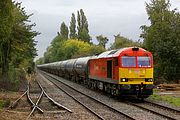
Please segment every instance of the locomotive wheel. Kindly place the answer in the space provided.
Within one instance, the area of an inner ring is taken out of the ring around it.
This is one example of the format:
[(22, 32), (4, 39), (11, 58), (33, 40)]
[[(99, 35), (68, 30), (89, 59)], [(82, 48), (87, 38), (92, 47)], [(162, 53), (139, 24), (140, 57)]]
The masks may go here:
[(111, 95), (114, 96), (114, 90), (113, 89), (109, 90), (111, 91)]
[(118, 91), (115, 89), (111, 89), (111, 95), (114, 96), (118, 96)]
[(97, 89), (97, 82), (96, 81), (92, 81), (93, 87), (93, 89)]
[(108, 83), (107, 85), (106, 83), (105, 88), (105, 90), (106, 92), (111, 94), (111, 90)]
[(91, 82), (92, 81), (88, 80), (88, 88), (91, 88), (92, 87)]

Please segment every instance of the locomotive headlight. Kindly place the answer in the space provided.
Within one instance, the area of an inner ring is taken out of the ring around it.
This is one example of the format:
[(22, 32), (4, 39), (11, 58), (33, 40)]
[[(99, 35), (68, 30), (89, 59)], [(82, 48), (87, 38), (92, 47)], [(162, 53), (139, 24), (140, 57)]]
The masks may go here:
[(123, 78), (122, 77), (121, 82), (128, 82), (128, 79)]

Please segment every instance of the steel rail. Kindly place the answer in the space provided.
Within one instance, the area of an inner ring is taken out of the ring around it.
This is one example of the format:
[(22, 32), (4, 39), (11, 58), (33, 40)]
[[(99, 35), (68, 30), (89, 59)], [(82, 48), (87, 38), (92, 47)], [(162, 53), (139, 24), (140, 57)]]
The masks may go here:
[[(44, 72), (42, 72), (46, 75), (47, 75), (52, 78), (59, 82), (60, 82), (65, 85), (78, 92), (96, 101), (96, 102), (100, 102), (98, 103), (102, 104), (107, 107), (114, 111), (119, 113), (129, 119), (134, 120), (136, 120), (132, 117), (131, 117), (128, 115), (114, 108), (107, 104), (106, 104), (95, 98), (82, 92), (78, 90), (77, 90), (69, 85), (68, 85), (65, 83), (59, 80), (55, 77), (48, 73)], [(62, 88), (61, 88), (57, 85), (55, 83), (55, 85), (63, 91)], [(50, 81), (53, 83), (55, 82)]]
[[(26, 95), (27, 97), (28, 102), (32, 105), (31, 107), (32, 109), (30, 113), (28, 115), (26, 119), (27, 120), (29, 119), (32, 114), (33, 114), (36, 109), (39, 111), (41, 112), (39, 113), (44, 113), (44, 112), (38, 105), (42, 99), (44, 94), (48, 99), (48, 100), (58, 107), (61, 108), (65, 109), (66, 110), (71, 113), (72, 113), (72, 111), (66, 107), (60, 104), (51, 98), (45, 91), (40, 83), (36, 80), (40, 89), (41, 89), (41, 94), (39, 95), (37, 100), (36, 103), (33, 102), (30, 96), (30, 84), (28, 81), (27, 89), (23, 94), (12, 103), (12, 105), (10, 105), (7, 109), (11, 108), (12, 109), (16, 107), (18, 103), (21, 99), (22, 97)], [(4, 112), (6, 111), (4, 111), (0, 113), (1, 114)], [(56, 110), (55, 112), (57, 112)]]
[(130, 102), (125, 102), (128, 104), (139, 108), (152, 113), (167, 119), (172, 120), (177, 120), (175, 118), (162, 114), (155, 111), (149, 109), (145, 107), (143, 107), (140, 105)]
[(28, 100), (32, 105), (33, 109), (32, 107), (32, 111), (31, 111), (26, 119), (27, 120), (28, 120), (33, 113), (36, 109), (37, 108), (41, 113), (45, 113), (44, 112), (38, 105), (40, 101), (41, 100), (43, 95), (43, 91), (41, 91), (41, 94), (39, 96), (37, 101), (36, 102), (35, 104), (30, 97), (29, 92), (29, 85), (28, 83), (28, 87), (27, 96)]
[(17, 100), (12, 103), (12, 105), (11, 105), (7, 108), (11, 108), (11, 109), (15, 108), (21, 99), (21, 98), (27, 94), (28, 90), (26, 90)]
[(43, 93), (51, 102), (55, 105), (68, 111), (71, 113), (72, 113), (72, 111), (66, 107), (60, 104), (54, 100), (47, 94), (42, 86), (38, 80), (37, 82)]
[(106, 120), (104, 118), (95, 112), (90, 108), (77, 99), (73, 96), (60, 87), (54, 82), (53, 83), (50, 79), (49, 81), (50, 81), (57, 87), (65, 93), (72, 98), (77, 102), (83, 106), (92, 113), (100, 119), (102, 120)]
[(8, 107), (1, 112), (0, 113), (1, 114), (5, 112), (7, 110), (15, 108), (21, 99), (21, 98), (27, 94), (27, 90), (18, 98)]
[[(32, 107), (36, 107), (42, 114), (43, 112), (43, 110), (34, 103), (30, 97), (29, 91), (29, 87), (28, 86), (27, 96), (28, 100), (32, 105)], [(40, 94), (38, 98), (39, 99), (41, 99), (42, 95)], [(38, 99), (37, 101), (39, 101)], [(37, 102), (36, 101), (36, 103), (37, 103)]]
[(147, 101), (144, 101), (145, 103), (150, 104), (153, 106), (158, 106), (160, 108), (165, 109), (172, 112), (177, 113), (180, 115), (180, 110), (179, 110), (169, 107), (161, 105), (160, 104), (149, 101), (145, 100)]

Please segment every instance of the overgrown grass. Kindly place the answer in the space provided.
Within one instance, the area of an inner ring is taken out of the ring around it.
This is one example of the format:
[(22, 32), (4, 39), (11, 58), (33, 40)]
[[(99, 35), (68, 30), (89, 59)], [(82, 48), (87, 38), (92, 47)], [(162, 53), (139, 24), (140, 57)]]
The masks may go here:
[(4, 81), (3, 83), (2, 79), (1, 72), (0, 70), (0, 90), (5, 91), (3, 90), (7, 91), (5, 90), (14, 91), (18, 91), (20, 82), (20, 79), (23, 79), (24, 75), (22, 71), (23, 70), (17, 69), (19, 68), (14, 68), (10, 67), (9, 69), (8, 76), (8, 77), (5, 83)]
[(20, 80), (21, 78), (19, 77), (23, 74), (21, 70), (17, 68), (11, 68), (8, 75), (9, 75), (9, 81), (11, 85), (12, 85), (14, 86), (10, 89), (13, 91), (17, 91), (19, 87)]
[(5, 108), (3, 107), (8, 107), (10, 104), (10, 100), (0, 100), (0, 109)]
[(176, 106), (180, 106), (180, 98), (171, 96), (166, 96), (168, 95), (161, 96), (155, 93), (149, 98), (155, 99), (153, 100), (157, 100), (164, 101)]

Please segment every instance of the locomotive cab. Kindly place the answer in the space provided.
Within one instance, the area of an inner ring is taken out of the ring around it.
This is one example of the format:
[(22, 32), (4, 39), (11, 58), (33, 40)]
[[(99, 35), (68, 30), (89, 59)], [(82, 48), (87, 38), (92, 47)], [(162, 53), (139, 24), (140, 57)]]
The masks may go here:
[[(103, 90), (113, 95), (128, 96), (134, 96), (138, 98), (146, 98), (150, 95), (152, 94), (153, 84), (153, 61), (152, 54), (149, 52), (141, 48), (133, 47), (127, 47), (129, 48), (124, 48), (116, 50), (107, 51), (101, 54), (95, 58), (89, 60), (89, 77), (92, 83), (95, 84), (97, 83), (98, 88)], [(103, 86), (103, 89), (102, 88), (101, 86)]]
[(145, 98), (152, 94), (153, 84), (153, 61), (152, 54), (149, 52), (141, 48), (128, 48), (120, 53), (119, 58), (119, 83), (121, 87), (121, 89), (120, 93), (123, 94), (127, 95), (130, 94), (135, 95), (142, 98)]

